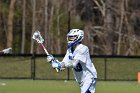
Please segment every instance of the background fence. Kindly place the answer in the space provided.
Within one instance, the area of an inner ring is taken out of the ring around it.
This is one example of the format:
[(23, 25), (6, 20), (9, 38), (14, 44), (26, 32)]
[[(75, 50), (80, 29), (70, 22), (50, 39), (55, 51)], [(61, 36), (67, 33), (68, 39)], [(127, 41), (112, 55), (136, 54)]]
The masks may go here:
[[(27, 54), (22, 54), (24, 55), (18, 54), (14, 54), (10, 55), (0, 55), (0, 79), (49, 79), (54, 80), (52, 79), (63, 80), (70, 80), (74, 79), (73, 74), (71, 69), (67, 69), (64, 71), (57, 73), (50, 65), (47, 61), (46, 59), (46, 55)], [(140, 56), (91, 56), (98, 73), (98, 80), (127, 80), (125, 81), (132, 80), (137, 80), (137, 73), (140, 72)], [(64, 55), (53, 55), (56, 57), (61, 61)]]

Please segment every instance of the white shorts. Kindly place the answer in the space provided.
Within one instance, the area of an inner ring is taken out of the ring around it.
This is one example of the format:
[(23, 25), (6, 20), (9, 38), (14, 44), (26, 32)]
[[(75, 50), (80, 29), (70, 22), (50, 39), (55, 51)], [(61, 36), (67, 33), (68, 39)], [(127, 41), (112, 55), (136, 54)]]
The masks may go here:
[(80, 85), (81, 93), (95, 93), (96, 79), (86, 79), (88, 80), (84, 80)]

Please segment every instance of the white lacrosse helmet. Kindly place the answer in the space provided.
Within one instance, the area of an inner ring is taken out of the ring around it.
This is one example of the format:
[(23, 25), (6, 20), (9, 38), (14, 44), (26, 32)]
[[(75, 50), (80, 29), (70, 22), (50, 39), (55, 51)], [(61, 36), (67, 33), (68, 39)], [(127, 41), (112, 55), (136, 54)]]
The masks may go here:
[(67, 39), (68, 47), (70, 47), (74, 46), (74, 45), (79, 43), (83, 40), (84, 36), (84, 31), (79, 29), (71, 29), (67, 35)]

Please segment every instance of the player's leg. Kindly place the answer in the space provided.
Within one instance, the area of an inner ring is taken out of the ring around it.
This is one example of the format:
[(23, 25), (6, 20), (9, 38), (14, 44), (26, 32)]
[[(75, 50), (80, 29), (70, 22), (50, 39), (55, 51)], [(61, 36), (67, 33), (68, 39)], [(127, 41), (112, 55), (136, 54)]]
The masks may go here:
[(81, 88), (81, 93), (94, 93), (95, 92), (96, 80), (88, 79), (84, 81), (80, 88)]
[(85, 93), (91, 93), (89, 90)]
[[(89, 89), (90, 92), (89, 93), (95, 93), (95, 87), (96, 87), (96, 79), (95, 82), (92, 83), (91, 87)], [(88, 92), (87, 93), (88, 93)]]

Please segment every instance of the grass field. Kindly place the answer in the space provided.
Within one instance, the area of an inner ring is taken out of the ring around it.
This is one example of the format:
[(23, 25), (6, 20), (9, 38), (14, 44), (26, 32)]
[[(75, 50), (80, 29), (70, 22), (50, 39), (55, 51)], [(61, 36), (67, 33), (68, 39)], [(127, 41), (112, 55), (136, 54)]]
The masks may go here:
[[(47, 80), (0, 80), (0, 93), (80, 93), (80, 91), (79, 87), (75, 81), (70, 81), (66, 82), (62, 81), (58, 81), (52, 80), (53, 81)], [(126, 82), (122, 81), (124, 82), (116, 81), (98, 81), (97, 84), (96, 89), (96, 93), (140, 93), (140, 84), (139, 84), (136, 82)]]

